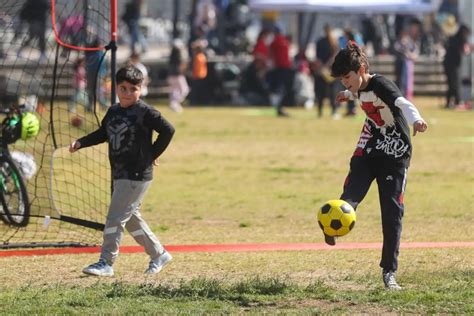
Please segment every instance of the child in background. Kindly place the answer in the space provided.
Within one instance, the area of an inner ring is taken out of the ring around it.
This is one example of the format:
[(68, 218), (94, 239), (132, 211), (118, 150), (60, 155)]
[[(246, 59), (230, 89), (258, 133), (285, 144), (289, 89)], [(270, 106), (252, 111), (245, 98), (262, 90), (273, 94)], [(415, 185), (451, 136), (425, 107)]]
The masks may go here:
[[(401, 289), (396, 280), (395, 273), (398, 268), (398, 258), (404, 208), (403, 200), (407, 178), (407, 171), (412, 153), (409, 124), (413, 126), (413, 134), (426, 131), (427, 125), (414, 105), (404, 97), (398, 88), (393, 82), (382, 76), (369, 73), (369, 64), (366, 56), (356, 44), (352, 42), (336, 55), (332, 68), (332, 75), (340, 79), (347, 90), (337, 93), (336, 101), (341, 102), (358, 98), (362, 109), (367, 115), (356, 149), (351, 159), (349, 173), (345, 181), (341, 199), (347, 201), (355, 210), (367, 193), (373, 180), (377, 181), (381, 209), (383, 238), (382, 256), (380, 266), (383, 270), (383, 280), (386, 288), (392, 290)], [(325, 235), (325, 241), (330, 245), (335, 245), (335, 238)]]
[[(118, 103), (110, 107), (97, 130), (71, 143), (68, 151), (72, 153), (80, 149), (105, 142), (109, 142), (109, 160), (111, 165), (113, 182), (113, 191), (103, 235), (103, 242), (99, 261), (83, 269), (83, 273), (99, 276), (113, 276), (114, 272), (112, 267), (119, 253), (119, 247), (125, 227), (151, 258), (148, 269), (144, 272), (150, 274), (159, 272), (173, 257), (165, 250), (141, 216), (139, 209), (144, 196), (151, 183), (153, 171), (153, 165), (157, 165), (157, 159), (166, 149), (174, 133), (174, 128), (157, 110), (140, 100), (142, 84), (144, 79), (142, 73), (136, 68), (130, 65), (120, 69), (116, 75)], [(158, 136), (153, 143), (153, 131), (158, 132)]]
[(293, 89), (295, 94), (295, 101), (296, 105), (301, 105), (310, 111), (314, 106), (315, 99), (314, 86), (314, 82), (310, 72), (309, 66), (307, 61), (302, 61), (298, 67), (298, 71), (296, 73), (293, 85)]
[(184, 57), (184, 46), (181, 40), (175, 39), (173, 42), (173, 46), (170, 54), (169, 61), (169, 65), (167, 81), (170, 87), (169, 100), (169, 105), (171, 109), (175, 112), (182, 112), (183, 110), (182, 104), (188, 95), (190, 90), (185, 76), (186, 66), (187, 63)]
[(208, 73), (207, 58), (205, 52), (205, 47), (207, 47), (207, 41), (203, 40), (197, 40), (191, 44), (193, 53), (192, 62), (192, 70), (191, 91), (190, 100), (192, 104), (205, 104), (208, 102), (209, 88), (206, 80)]
[[(107, 66), (106, 61), (107, 60), (103, 59), (104, 55), (104, 50), (89, 50), (85, 52), (85, 59), (87, 82), (87, 93), (89, 101), (86, 110), (89, 112), (95, 112), (95, 104), (96, 98), (99, 103), (101, 110), (108, 110), (109, 104), (105, 98), (105, 94), (102, 93), (102, 84), (107, 75)], [(86, 47), (93, 48), (98, 48), (100, 45), (100, 40), (96, 36)]]
[(85, 58), (79, 57), (76, 61), (74, 65), (74, 73), (73, 82), (74, 94), (71, 98), (68, 103), (68, 109), (70, 113), (76, 113), (76, 104), (82, 104), (86, 109), (89, 108), (88, 102), (88, 98), (86, 89), (87, 85), (86, 73), (85, 62)]
[(444, 71), (448, 88), (446, 92), (446, 103), (445, 108), (449, 108), (460, 107), (461, 96), (459, 87), (460, 79), (460, 71), (463, 55), (470, 53), (470, 48), (468, 44), (468, 41), (470, 33), (470, 29), (465, 25), (460, 25), (456, 34), (448, 38), (446, 45), (446, 53), (443, 61)]

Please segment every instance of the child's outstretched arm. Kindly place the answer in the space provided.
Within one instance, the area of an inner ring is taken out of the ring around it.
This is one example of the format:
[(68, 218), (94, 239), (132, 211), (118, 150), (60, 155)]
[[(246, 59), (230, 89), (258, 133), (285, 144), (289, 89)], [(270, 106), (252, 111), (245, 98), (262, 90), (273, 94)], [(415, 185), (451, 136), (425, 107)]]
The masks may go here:
[(401, 109), (403, 114), (407, 120), (409, 124), (413, 124), (413, 136), (416, 136), (417, 132), (425, 132), (429, 126), (426, 122), (421, 116), (418, 110), (413, 103), (412, 103), (404, 97), (398, 97), (395, 101), (395, 105)]
[(100, 127), (95, 131), (85, 136), (78, 139), (71, 143), (69, 147), (69, 151), (72, 153), (78, 150), (78, 149), (88, 147), (102, 143), (106, 141), (107, 141), (107, 135), (105, 129), (105, 117), (102, 122)]

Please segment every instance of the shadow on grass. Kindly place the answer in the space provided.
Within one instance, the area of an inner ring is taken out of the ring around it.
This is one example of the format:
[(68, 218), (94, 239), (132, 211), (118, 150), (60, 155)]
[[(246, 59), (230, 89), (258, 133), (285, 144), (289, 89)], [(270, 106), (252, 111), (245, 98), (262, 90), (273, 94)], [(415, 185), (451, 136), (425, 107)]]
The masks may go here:
[(367, 313), (372, 314), (388, 313), (439, 314), (453, 314), (472, 315), (474, 311), (472, 302), (473, 292), (473, 268), (444, 270), (436, 273), (421, 272), (405, 275), (399, 278), (404, 290), (400, 291), (386, 291), (378, 275), (372, 274), (335, 279), (337, 287), (328, 286), (327, 282), (317, 279), (308, 284), (294, 283), (286, 276), (266, 277), (256, 276), (233, 282), (224, 279), (198, 278), (167, 283), (148, 283), (136, 284), (124, 282), (104, 283), (100, 280), (88, 287), (68, 287), (60, 284), (34, 288), (27, 286), (15, 291), (0, 291), (2, 314), (70, 314), (80, 312), (86, 314), (98, 311), (102, 314), (141, 314), (156, 313), (157, 308), (164, 314), (175, 314), (185, 311), (201, 314), (223, 311), (234, 313), (245, 311), (268, 313), (279, 313), (338, 314)]
[(474, 269), (460, 269), (458, 270), (446, 270), (433, 273), (417, 273), (400, 278), (405, 284), (403, 291), (389, 291), (385, 290), (381, 281), (373, 275), (369, 279), (352, 281), (373, 284), (368, 288), (355, 290), (341, 288), (335, 289), (318, 279), (308, 285), (304, 286), (293, 283), (282, 277), (263, 277), (257, 276), (233, 283), (228, 283), (224, 280), (203, 278), (198, 278), (187, 281), (181, 281), (175, 285), (169, 284), (153, 284), (131, 285), (120, 283), (111, 284), (106, 296), (110, 298), (116, 298), (148, 296), (164, 299), (206, 300), (232, 303), (240, 307), (265, 308), (271, 306), (289, 307), (289, 305), (322, 304), (330, 311), (336, 309), (347, 312), (361, 308), (370, 307), (380, 311), (390, 311), (414, 313), (450, 313), (471, 314), (474, 310), (471, 300), (474, 294)]
[(334, 291), (322, 282), (318, 281), (312, 283), (306, 287), (301, 287), (277, 277), (263, 278), (257, 276), (233, 283), (229, 284), (222, 280), (203, 278), (198, 278), (187, 281), (180, 281), (177, 285), (167, 284), (152, 284), (132, 285), (120, 282), (109, 285), (112, 287), (106, 295), (109, 298), (132, 298), (144, 296), (151, 296), (164, 299), (186, 299), (197, 300), (202, 299), (232, 302), (242, 307), (264, 305), (268, 305), (268, 301), (277, 301), (290, 298), (296, 299), (307, 297), (322, 299), (332, 299), (334, 296)]

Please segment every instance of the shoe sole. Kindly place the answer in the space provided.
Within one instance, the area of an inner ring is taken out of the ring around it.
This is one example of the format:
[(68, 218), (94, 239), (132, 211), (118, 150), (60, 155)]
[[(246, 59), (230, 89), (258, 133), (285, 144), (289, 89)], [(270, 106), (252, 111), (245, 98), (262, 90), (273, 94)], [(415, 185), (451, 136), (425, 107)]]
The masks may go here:
[(326, 235), (323, 236), (325, 236), (325, 240), (326, 244), (331, 245), (329, 246), (334, 246), (336, 245), (336, 241), (335, 237), (330, 236)]
[(103, 277), (111, 277), (115, 274), (114, 273), (110, 274), (101, 274), (88, 271), (85, 270), (81, 271), (85, 274), (94, 276)]

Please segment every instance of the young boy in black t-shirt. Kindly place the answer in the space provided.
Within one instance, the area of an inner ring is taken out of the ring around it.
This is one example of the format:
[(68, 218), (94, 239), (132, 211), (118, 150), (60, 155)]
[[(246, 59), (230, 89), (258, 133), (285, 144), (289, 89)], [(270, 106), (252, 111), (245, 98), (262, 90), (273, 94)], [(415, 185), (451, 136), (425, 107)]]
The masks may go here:
[[(413, 124), (413, 137), (418, 132), (426, 131), (427, 125), (414, 105), (404, 97), (394, 83), (382, 76), (369, 73), (369, 64), (365, 55), (355, 43), (349, 43), (347, 47), (343, 49), (336, 55), (332, 68), (332, 75), (340, 79), (347, 90), (338, 93), (336, 101), (341, 102), (358, 98), (361, 102), (361, 107), (367, 116), (355, 151), (351, 159), (349, 173), (345, 181), (341, 199), (351, 204), (355, 209), (365, 196), (368, 191), (373, 180), (377, 180), (381, 210), (383, 234), (383, 247), (380, 265), (383, 270), (383, 280), (387, 289), (396, 290), (401, 289), (395, 278), (395, 273), (398, 267), (398, 258), (404, 208), (403, 199), (406, 183), (407, 172), (412, 152), (409, 124)], [(335, 245), (335, 238), (325, 235), (325, 242), (331, 245)]]
[[(118, 103), (110, 107), (97, 130), (73, 142), (70, 146), (69, 151), (74, 152), (81, 148), (87, 147), (102, 143), (107, 141), (113, 181), (113, 191), (103, 234), (103, 242), (99, 261), (83, 269), (83, 273), (99, 276), (113, 276), (114, 272), (112, 266), (118, 255), (120, 242), (125, 228), (139, 244), (143, 246), (150, 259), (149, 268), (144, 272), (148, 274), (159, 272), (172, 258), (152, 232), (142, 217), (139, 210), (144, 196), (151, 182), (153, 167), (160, 155), (164, 152), (171, 140), (174, 133), (174, 128), (157, 110), (140, 100), (141, 90), (144, 77), (140, 70), (133, 66), (127, 66), (119, 70), (116, 75)], [(157, 139), (152, 142), (153, 130), (158, 133)]]

